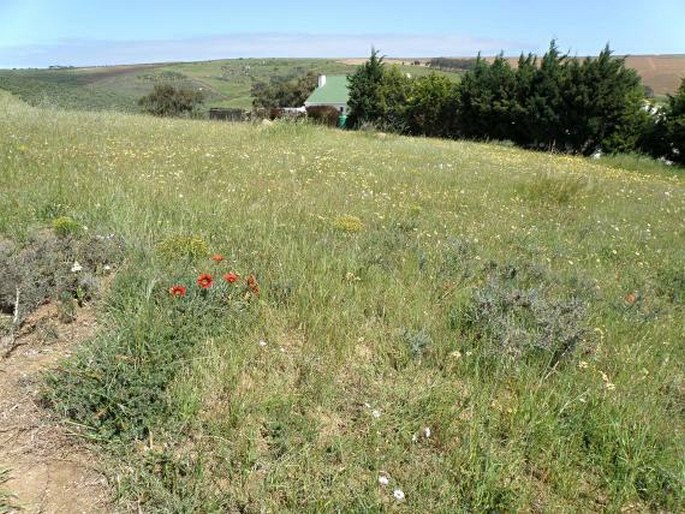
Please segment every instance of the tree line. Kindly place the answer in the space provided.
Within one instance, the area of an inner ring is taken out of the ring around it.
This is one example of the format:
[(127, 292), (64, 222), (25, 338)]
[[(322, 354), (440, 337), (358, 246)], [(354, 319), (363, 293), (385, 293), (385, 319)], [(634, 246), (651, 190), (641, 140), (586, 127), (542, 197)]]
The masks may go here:
[(685, 164), (685, 80), (676, 94), (668, 97), (666, 106), (657, 107), (648, 102), (638, 74), (625, 66), (625, 58), (615, 58), (607, 45), (597, 57), (580, 60), (561, 53), (554, 40), (541, 59), (531, 54), (520, 57), (514, 69), (501, 54), (490, 64), (479, 56), (458, 84), (437, 73), (411, 79), (394, 66), (387, 66), (377, 51), (349, 77), (350, 97), (350, 125), (355, 128), (369, 126), (410, 135), (479, 140), (507, 140), (526, 148), (551, 150), (587, 155), (595, 153), (640, 152)]

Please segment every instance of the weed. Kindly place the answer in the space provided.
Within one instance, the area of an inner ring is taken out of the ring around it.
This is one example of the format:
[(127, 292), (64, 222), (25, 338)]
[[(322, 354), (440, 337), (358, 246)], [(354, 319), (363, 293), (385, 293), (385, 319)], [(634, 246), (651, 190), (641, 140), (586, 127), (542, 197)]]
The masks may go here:
[(185, 259), (196, 260), (206, 257), (209, 253), (209, 245), (202, 237), (181, 235), (167, 237), (157, 245), (157, 250), (162, 257), (170, 261)]
[[(198, 339), (216, 336), (225, 331), (236, 333), (251, 316), (254, 310), (246, 301), (244, 293), (250, 290), (249, 286), (242, 287), (237, 284), (214, 284), (210, 274), (202, 274), (189, 294), (184, 287), (182, 295), (176, 294), (174, 285), (170, 290), (157, 283), (150, 292), (140, 291), (136, 294), (151, 295), (151, 301), (142, 312), (131, 312), (128, 304), (121, 304), (117, 318), (130, 320), (115, 333), (102, 333), (96, 344), (49, 378), (50, 389), (45, 394), (46, 401), (61, 413), (94, 430), (103, 438), (108, 439), (115, 437), (124, 440), (143, 438), (155, 427), (173, 420), (174, 405), (167, 396), (167, 389), (192, 353)], [(115, 293), (126, 284), (115, 284)], [(126, 295), (124, 288), (118, 294)]]
[(657, 275), (657, 283), (656, 292), (666, 298), (671, 302), (677, 304), (683, 304), (685, 297), (685, 271), (680, 264), (669, 266), (665, 266), (658, 270)]
[(338, 216), (333, 220), (332, 225), (337, 230), (348, 233), (355, 233), (360, 232), (363, 228), (363, 224), (359, 217), (348, 215), (343, 216)]
[(415, 359), (420, 358), (433, 342), (430, 336), (424, 329), (418, 331), (414, 331), (403, 329), (400, 335), (402, 340), (407, 346), (410, 351), (413, 358)]
[(58, 317), (59, 321), (66, 324), (73, 322), (76, 318), (76, 308), (77, 304), (72, 294), (67, 291), (63, 291), (58, 297), (57, 307)]
[[(18, 507), (13, 500), (15, 497), (10, 493), (0, 487), (0, 510), (0, 514), (8, 514), (15, 511)], [(0, 467), (0, 486), (9, 480), (9, 470)]]
[(549, 278), (530, 280), (531, 273), (513, 265), (501, 266), (494, 264), (487, 268), (483, 285), (474, 289), (470, 302), (465, 305), (457, 305), (451, 316), (453, 326), (461, 319), (462, 329), (468, 331), (476, 339), (478, 348), (485, 356), (503, 358), (507, 360), (519, 360), (538, 352), (544, 352), (553, 365), (574, 351), (587, 334), (585, 318), (586, 306), (580, 298), (586, 293), (575, 291), (560, 293)]
[(541, 204), (564, 205), (568, 204), (582, 192), (588, 188), (589, 184), (587, 178), (578, 176), (560, 175), (548, 172), (543, 174), (537, 174), (532, 183), (519, 187), (520, 194), (532, 202)]
[(63, 300), (68, 297), (77, 300), (80, 305), (98, 295), (99, 285), (96, 275), (107, 273), (107, 267), (112, 268), (123, 259), (123, 243), (118, 238), (75, 238), (71, 236), (56, 236), (46, 232), (34, 234), (22, 247), (14, 247), (11, 252), (0, 253), (0, 311), (13, 315), (17, 300), (17, 290), (19, 295), (19, 311), (17, 318), (19, 323), (35, 308), (51, 298)]
[(82, 227), (74, 220), (70, 217), (66, 216), (61, 216), (56, 218), (52, 222), (52, 227), (54, 231), (57, 236), (62, 237), (76, 236)]

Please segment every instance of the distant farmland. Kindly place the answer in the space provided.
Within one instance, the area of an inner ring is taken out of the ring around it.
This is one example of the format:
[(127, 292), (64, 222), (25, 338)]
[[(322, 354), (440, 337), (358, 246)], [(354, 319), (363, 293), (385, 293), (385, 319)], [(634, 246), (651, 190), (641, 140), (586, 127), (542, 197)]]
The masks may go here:
[[(628, 56), (626, 60), (626, 65), (636, 70), (642, 78), (643, 84), (650, 87), (654, 92), (655, 95), (664, 95), (675, 92), (678, 88), (682, 79), (685, 78), (685, 54), (677, 55), (648, 55)], [(507, 58), (511, 65), (516, 66), (518, 57)], [(491, 57), (487, 60), (492, 60), (495, 58)]]
[(657, 95), (662, 95), (675, 92), (679, 86), (682, 79), (685, 78), (685, 55), (682, 54), (678, 55), (663, 55), (629, 56), (626, 61), (627, 65), (637, 70), (641, 76), (645, 85), (649, 85)]

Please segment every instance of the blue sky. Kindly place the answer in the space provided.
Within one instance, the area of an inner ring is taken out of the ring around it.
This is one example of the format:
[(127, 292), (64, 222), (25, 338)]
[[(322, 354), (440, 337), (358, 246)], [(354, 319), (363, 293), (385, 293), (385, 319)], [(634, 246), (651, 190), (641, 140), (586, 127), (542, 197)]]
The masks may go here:
[(466, 56), (477, 53), (517, 55), (522, 52), (544, 52), (552, 38), (557, 38), (560, 47), (577, 55), (596, 54), (607, 42), (617, 54), (685, 53), (685, 0), (580, 0), (560, 2), (552, 0), (456, 0), (302, 1), (156, 0), (149, 1), (47, 0), (0, 0), (0, 67), (42, 67), (54, 64), (73, 65), (90, 65), (245, 57), (365, 57), (373, 45), (391, 57)]

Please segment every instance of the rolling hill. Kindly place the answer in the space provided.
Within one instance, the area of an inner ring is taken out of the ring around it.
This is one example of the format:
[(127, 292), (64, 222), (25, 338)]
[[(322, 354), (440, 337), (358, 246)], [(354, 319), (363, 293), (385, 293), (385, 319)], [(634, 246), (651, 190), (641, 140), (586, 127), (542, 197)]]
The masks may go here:
[[(237, 59), (197, 62), (167, 63), (104, 67), (9, 70), (0, 70), (0, 88), (11, 92), (33, 105), (55, 105), (61, 107), (85, 110), (100, 110), (104, 109), (132, 112), (138, 111), (137, 100), (150, 91), (154, 82), (163, 81), (204, 90), (207, 107), (235, 107), (249, 109), (251, 105), (250, 89), (255, 82), (268, 81), (275, 76), (284, 76), (309, 72), (336, 74), (349, 74), (366, 59), (275, 59)], [(685, 74), (685, 55), (659, 56), (628, 56), (627, 65), (637, 70), (643, 78), (644, 84), (652, 88), (654, 94), (661, 97), (676, 90)], [(411, 59), (387, 58), (388, 63), (398, 65), (402, 71), (416, 76), (431, 73), (431, 69), (425, 66), (428, 59)], [(460, 74), (439, 71), (455, 80), (459, 79)], [(516, 65), (516, 58), (510, 58), (511, 65)], [(421, 65), (410, 65), (416, 61)]]
[[(269, 81), (272, 77), (303, 74), (309, 72), (335, 74), (348, 74), (354, 72), (356, 66), (335, 60), (317, 59), (234, 59), (215, 61), (102, 67), (11, 70), (0, 70), (0, 88), (9, 91), (33, 105), (49, 105), (86, 110), (110, 109), (127, 112), (137, 112), (137, 100), (151, 90), (154, 83), (162, 81), (204, 90), (207, 107), (235, 107), (247, 109), (251, 108), (251, 88), (254, 83)], [(430, 73), (429, 68), (399, 65), (404, 72), (420, 75)], [(458, 81), (457, 73), (444, 73)]]

